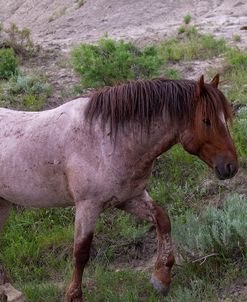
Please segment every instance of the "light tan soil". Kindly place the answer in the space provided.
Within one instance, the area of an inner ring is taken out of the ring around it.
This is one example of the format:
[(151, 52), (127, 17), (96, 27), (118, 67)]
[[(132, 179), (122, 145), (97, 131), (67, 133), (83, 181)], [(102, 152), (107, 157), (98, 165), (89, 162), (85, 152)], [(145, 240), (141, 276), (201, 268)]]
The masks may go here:
[(236, 34), (241, 35), (241, 40), (240, 45), (246, 45), (247, 41), (247, 32), (239, 28), (247, 24), (247, 0), (190, 0), (190, 1), (178, 0), (85, 0), (85, 4), (78, 8), (78, 1), (64, 0), (56, 0), (52, 1), (48, 0), (0, 0), (0, 19), (5, 25), (15, 21), (20, 28), (25, 27), (30, 28), (35, 41), (45, 46), (54, 44), (58, 44), (64, 49), (70, 49), (75, 44), (82, 41), (87, 42), (94, 42), (107, 32), (110, 36), (119, 39), (131, 39), (142, 43), (150, 41), (154, 42), (164, 38), (168, 35), (174, 33), (183, 21), (183, 17), (187, 14), (192, 15), (192, 20), (202, 31), (211, 32), (217, 35), (223, 36), (230, 40)]

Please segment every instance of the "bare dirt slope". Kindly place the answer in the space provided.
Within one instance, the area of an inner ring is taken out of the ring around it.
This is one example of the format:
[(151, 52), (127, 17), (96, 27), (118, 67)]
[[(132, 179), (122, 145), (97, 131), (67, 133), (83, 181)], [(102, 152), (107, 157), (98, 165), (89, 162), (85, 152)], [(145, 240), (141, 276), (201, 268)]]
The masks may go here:
[[(94, 42), (106, 32), (112, 37), (117, 38), (133, 39), (142, 43), (146, 41), (156, 41), (177, 30), (177, 28), (181, 23), (184, 15), (189, 14), (193, 17), (193, 22), (202, 30), (226, 37), (231, 38), (233, 34), (240, 34), (240, 27), (247, 24), (247, 0), (188, 0), (190, 1), (179, 0), (85, 0), (85, 4), (80, 7), (78, 5), (78, 1), (64, 0), (56, 0), (52, 1), (48, 0), (0, 0), (0, 21), (7, 25), (9, 22), (16, 22), (20, 28), (27, 27), (31, 29), (33, 38), (37, 42), (46, 46), (49, 44), (58, 44), (64, 49), (69, 49), (75, 44), (82, 41), (87, 42)], [(242, 45), (247, 43), (247, 31), (241, 31), (242, 35)]]

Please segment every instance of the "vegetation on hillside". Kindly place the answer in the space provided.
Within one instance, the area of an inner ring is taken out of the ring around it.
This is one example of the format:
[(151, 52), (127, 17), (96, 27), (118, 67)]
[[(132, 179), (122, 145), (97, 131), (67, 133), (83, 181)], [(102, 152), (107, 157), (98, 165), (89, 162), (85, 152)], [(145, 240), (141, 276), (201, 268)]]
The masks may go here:
[[(42, 109), (44, 105), (46, 98), (51, 95), (52, 89), (50, 84), (46, 80), (44, 75), (41, 76), (34, 73), (28, 74), (19, 70), (23, 60), (27, 60), (27, 56), (32, 56), (37, 55), (38, 48), (33, 44), (29, 28), (19, 29), (15, 23), (12, 23), (8, 29), (1, 27), (0, 34), (0, 53), (0, 106), (4, 107), (35, 111)], [(1, 38), (1, 32), (3, 32), (3, 36)]]
[(12, 76), (18, 73), (18, 61), (16, 57), (12, 48), (7, 48), (9, 49), (0, 49), (0, 80), (3, 79), (8, 79)]
[(98, 45), (82, 44), (75, 48), (72, 52), (72, 64), (75, 70), (82, 78), (82, 84), (84, 88), (92, 87), (94, 88), (106, 86), (112, 86), (118, 82), (122, 82), (131, 79), (157, 77), (162, 62), (158, 55), (158, 49), (154, 46), (147, 46), (142, 50), (137, 47), (131, 42), (117, 41), (104, 37), (99, 41)]

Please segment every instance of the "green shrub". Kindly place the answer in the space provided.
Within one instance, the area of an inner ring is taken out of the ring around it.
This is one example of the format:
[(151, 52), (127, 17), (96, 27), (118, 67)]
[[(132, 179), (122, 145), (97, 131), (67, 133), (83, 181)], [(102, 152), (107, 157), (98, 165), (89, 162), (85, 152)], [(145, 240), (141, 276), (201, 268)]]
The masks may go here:
[(20, 55), (29, 55), (37, 51), (37, 47), (35, 47), (31, 37), (31, 32), (29, 28), (27, 28), (19, 29), (17, 25), (15, 23), (11, 23), (9, 28), (3, 28), (3, 30), (5, 34), (4, 38), (3, 43), (6, 47), (10, 47), (14, 49), (15, 53), (19, 54)]
[(189, 24), (192, 18), (190, 15), (186, 15), (186, 17), (185, 15), (183, 19), (185, 24)]
[(196, 27), (194, 26), (189, 26), (186, 31), (187, 36), (193, 38), (191, 37), (196, 37), (198, 35), (198, 31)]
[(31, 93), (32, 94), (38, 95), (42, 93), (50, 94), (50, 85), (39, 77), (33, 74), (34, 75), (20, 75), (12, 79), (12, 83), (11, 90), (13, 94), (19, 94), (23, 93), (27, 94)]
[(134, 43), (121, 41), (118, 42), (105, 37), (100, 39), (98, 45), (82, 44), (75, 48), (72, 52), (72, 64), (74, 69), (82, 78), (82, 83), (84, 87), (91, 87), (95, 88), (109, 85), (110, 86), (117, 82), (124, 81), (129, 79), (146, 78), (157, 76), (159, 67), (162, 62), (158, 55), (158, 51), (156, 47), (152, 46), (148, 46), (141, 50), (134, 45)]
[(18, 69), (18, 61), (14, 54), (14, 53), (13, 49), (9, 48), (5, 49), (0, 49), (0, 79), (7, 79), (11, 77), (13, 75), (17, 73)]
[[(206, 49), (204, 50), (212, 51), (212, 56), (220, 55), (222, 53), (226, 51), (226, 41), (222, 38), (214, 38), (212, 34), (208, 34), (206, 35), (202, 35), (199, 40), (198, 42), (201, 44), (201, 49)], [(210, 54), (211, 56), (211, 53)]]
[(237, 35), (233, 35), (233, 40), (236, 42), (240, 42), (241, 40), (241, 36), (236, 34)]
[(178, 33), (181, 34), (186, 32), (186, 30), (185, 26), (180, 26), (178, 29)]
[(169, 79), (179, 79), (181, 78), (180, 71), (178, 69), (172, 68), (168, 68), (164, 70), (164, 72), (163, 76)]
[(19, 75), (11, 78), (9, 82), (2, 84), (2, 89), (0, 89), (0, 101), (2, 106), (9, 107), (17, 107), (21, 109), (26, 109), (34, 111), (40, 110), (44, 104), (45, 99), (51, 95), (52, 90), (50, 85), (43, 78), (36, 75)]
[(243, 196), (236, 194), (232, 194), (225, 202), (222, 209), (218, 209), (212, 206), (207, 206), (200, 216), (198, 216), (188, 211), (185, 216), (181, 218), (177, 218), (173, 224), (173, 233), (175, 242), (183, 256), (196, 257), (206, 256), (209, 253), (216, 253), (224, 257), (232, 257), (237, 253), (245, 253), (247, 250), (247, 201)]

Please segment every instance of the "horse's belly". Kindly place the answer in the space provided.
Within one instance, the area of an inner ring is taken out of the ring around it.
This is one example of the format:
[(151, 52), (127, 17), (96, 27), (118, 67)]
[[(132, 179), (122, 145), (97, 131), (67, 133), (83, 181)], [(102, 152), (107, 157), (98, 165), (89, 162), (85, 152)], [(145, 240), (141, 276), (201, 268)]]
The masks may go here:
[(37, 171), (37, 173), (22, 173), (18, 168), (14, 172), (10, 171), (4, 175), (0, 174), (0, 197), (1, 197), (13, 203), (26, 206), (37, 207), (62, 207), (70, 205), (73, 205), (73, 201), (69, 191), (68, 186), (66, 182), (66, 178), (63, 173), (51, 174), (50, 173), (43, 175)]
[(8, 189), (0, 190), (0, 196), (6, 200), (7, 200), (15, 204), (21, 205), (29, 207), (41, 208), (58, 207), (64, 207), (68, 206), (73, 205), (73, 200), (69, 198), (66, 198), (65, 194), (57, 194), (53, 192), (46, 191), (35, 188), (30, 187), (30, 189), (26, 189), (25, 192), (16, 190), (15, 191)]

